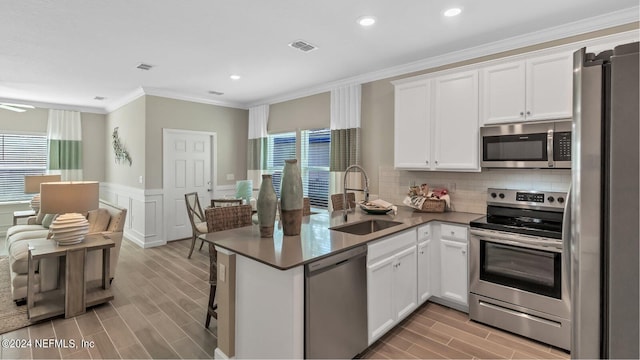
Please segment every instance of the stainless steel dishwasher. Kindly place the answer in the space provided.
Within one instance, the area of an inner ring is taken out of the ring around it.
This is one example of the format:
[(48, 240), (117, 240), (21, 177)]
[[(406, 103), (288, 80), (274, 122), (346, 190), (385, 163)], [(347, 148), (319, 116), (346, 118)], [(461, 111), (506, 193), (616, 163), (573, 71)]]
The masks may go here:
[(309, 359), (318, 358), (351, 359), (368, 347), (367, 328), (367, 300), (366, 257), (367, 249), (366, 244), (317, 261), (305, 266), (305, 358)]

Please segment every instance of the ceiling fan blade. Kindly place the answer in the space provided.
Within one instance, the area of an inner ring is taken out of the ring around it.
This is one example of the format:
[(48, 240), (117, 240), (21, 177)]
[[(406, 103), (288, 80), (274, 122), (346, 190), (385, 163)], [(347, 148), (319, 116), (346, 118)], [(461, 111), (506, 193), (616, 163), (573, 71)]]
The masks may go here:
[(16, 112), (25, 112), (26, 110), (25, 108), (21, 108), (15, 107), (5, 104), (0, 104), (0, 108)]
[(6, 105), (12, 107), (17, 107), (21, 108), (34, 109), (35, 107), (31, 105), (21, 104), (12, 103), (0, 102), (0, 105)]

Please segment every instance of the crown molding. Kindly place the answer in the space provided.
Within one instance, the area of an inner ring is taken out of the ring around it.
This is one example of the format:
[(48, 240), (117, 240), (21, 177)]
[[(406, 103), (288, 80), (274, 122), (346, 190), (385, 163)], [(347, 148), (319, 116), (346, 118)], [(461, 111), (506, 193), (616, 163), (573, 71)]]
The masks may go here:
[(194, 96), (194, 95), (182, 93), (175, 91), (164, 89), (149, 87), (143, 87), (142, 90), (147, 95), (156, 96), (173, 99), (219, 106), (235, 108), (242, 109), (248, 109), (248, 105), (244, 103), (228, 101), (211, 99), (206, 97)]
[(128, 104), (140, 97), (145, 95), (145, 93), (141, 87), (137, 88), (128, 94), (115, 100), (110, 102), (105, 108), (105, 113), (110, 113), (122, 107), (123, 106)]
[(436, 56), (375, 71), (358, 75), (319, 85), (258, 100), (249, 104), (249, 107), (261, 104), (273, 104), (330, 91), (338, 87), (355, 84), (360, 84), (397, 76), (453, 63), (472, 59), (551, 41), (558, 40), (574, 36), (640, 21), (640, 6), (604, 14), (594, 17), (514, 37)]

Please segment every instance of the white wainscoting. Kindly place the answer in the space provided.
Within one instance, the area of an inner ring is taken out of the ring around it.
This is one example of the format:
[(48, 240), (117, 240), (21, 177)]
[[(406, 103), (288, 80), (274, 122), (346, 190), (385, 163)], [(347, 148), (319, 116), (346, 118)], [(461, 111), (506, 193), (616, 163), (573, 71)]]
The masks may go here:
[(235, 195), (235, 185), (222, 185), (220, 186), (216, 186), (213, 198), (217, 198), (234, 197)]
[[(165, 245), (167, 241), (164, 233), (163, 208), (163, 189), (147, 189), (147, 190), (116, 184), (104, 182), (100, 184), (100, 198), (119, 206), (127, 209), (127, 218), (124, 230), (124, 236), (142, 248), (146, 248)], [(217, 186), (214, 190), (213, 198), (223, 198), (226, 196), (233, 196), (235, 193), (235, 185)], [(201, 204), (207, 207), (209, 204)]]
[(100, 197), (116, 205), (127, 209), (127, 217), (124, 229), (124, 236), (141, 247), (147, 248), (166, 244), (162, 226), (163, 208), (162, 189), (151, 189), (147, 190), (110, 183), (100, 183)]

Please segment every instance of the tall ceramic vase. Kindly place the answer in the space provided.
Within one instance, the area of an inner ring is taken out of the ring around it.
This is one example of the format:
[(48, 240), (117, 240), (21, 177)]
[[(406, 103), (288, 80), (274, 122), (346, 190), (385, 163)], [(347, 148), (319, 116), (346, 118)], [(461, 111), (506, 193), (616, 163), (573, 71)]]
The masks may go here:
[(273, 237), (274, 225), (277, 208), (277, 197), (272, 180), (272, 175), (262, 174), (262, 181), (259, 192), (256, 206), (257, 206), (258, 221), (260, 230), (261, 237)]
[(301, 176), (296, 159), (285, 160), (285, 164), (282, 176), (281, 185), (281, 219), (284, 235), (292, 236), (300, 234), (303, 210), (303, 188)]

